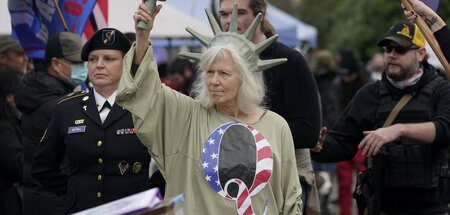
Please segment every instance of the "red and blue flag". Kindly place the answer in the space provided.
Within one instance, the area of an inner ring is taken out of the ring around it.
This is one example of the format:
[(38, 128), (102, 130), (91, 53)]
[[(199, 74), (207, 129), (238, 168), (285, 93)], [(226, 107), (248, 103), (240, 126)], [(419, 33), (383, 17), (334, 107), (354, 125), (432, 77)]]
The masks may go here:
[[(8, 8), (10, 13), (12, 28), (12, 37), (19, 39), (25, 51), (30, 58), (44, 58), (45, 50), (45, 45), (49, 37), (56, 33), (65, 31), (61, 20), (54, 4), (52, 0), (8, 0)], [(90, 17), (95, 4), (96, 4), (96, 0), (61, 0), (57, 1), (63, 17), (67, 25), (68, 31), (82, 36), (86, 24)]]

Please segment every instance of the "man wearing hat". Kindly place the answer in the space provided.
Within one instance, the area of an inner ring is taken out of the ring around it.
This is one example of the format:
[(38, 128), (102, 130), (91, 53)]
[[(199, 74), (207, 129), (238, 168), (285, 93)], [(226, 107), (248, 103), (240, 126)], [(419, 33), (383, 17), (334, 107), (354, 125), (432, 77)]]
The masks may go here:
[(19, 85), (15, 98), (18, 109), (23, 113), (21, 126), (23, 131), (23, 135), (22, 142), (24, 150), (24, 199), (23, 203), (24, 209), (24, 214), (53, 214), (62, 213), (63, 205), (63, 200), (59, 197), (41, 186), (31, 174), (31, 163), (35, 150), (39, 143), (52, 116), (59, 98), (72, 92), (75, 86), (85, 82), (87, 75), (87, 70), (80, 56), (82, 46), (82, 42), (80, 36), (67, 32), (62, 32), (56, 34), (49, 38), (46, 45), (45, 60), (45, 69), (38, 69), (28, 73)]
[(425, 61), (426, 52), (424, 37), (416, 25), (408, 22), (399, 22), (389, 30), (386, 37), (377, 44), (384, 49), (385, 67), (381, 81), (371, 83), (360, 89), (331, 130), (325, 135), (327, 129), (323, 127), (317, 146), (312, 149), (312, 158), (320, 162), (334, 162), (352, 159), (360, 147), (363, 154), (368, 157), (367, 162), (368, 170), (362, 176), (366, 177), (365, 183), (359, 183), (355, 192), (358, 196), (362, 196), (368, 210), (374, 214), (445, 214), (448, 210), (445, 194), (447, 185), (448, 169), (447, 154), (450, 141), (450, 83), (437, 76), (435, 69)]
[(19, 71), (26, 73), (27, 69), (28, 58), (23, 49), (19, 41), (15, 40), (14, 40), (8, 35), (0, 35), (0, 69), (11, 69)]
[[(156, 186), (154, 182), (148, 177), (149, 170), (150, 156), (146, 148), (137, 137), (130, 112), (115, 103), (115, 99), (123, 66), (123, 57), (131, 46), (130, 41), (118, 30), (111, 28), (106, 28), (98, 31), (91, 37), (83, 47), (81, 53), (81, 59), (87, 62), (89, 78), (93, 85), (93, 89), (89, 93), (82, 91), (67, 96), (59, 100), (55, 113), (41, 141), (33, 159), (32, 172), (40, 183), (58, 195), (65, 196), (65, 213), (73, 213), (93, 207), (146, 190)], [(59, 166), (65, 152), (67, 154), (70, 170), (67, 174)]]

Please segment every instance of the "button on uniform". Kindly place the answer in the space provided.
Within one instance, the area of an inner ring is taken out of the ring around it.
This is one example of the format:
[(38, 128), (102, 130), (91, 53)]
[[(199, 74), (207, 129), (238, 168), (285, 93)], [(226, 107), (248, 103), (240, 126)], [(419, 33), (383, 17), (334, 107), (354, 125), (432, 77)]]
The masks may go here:
[(103, 162), (102, 158), (99, 158), (98, 161), (99, 164), (102, 164)]
[(100, 193), (102, 192), (97, 192), (97, 197), (100, 198), (102, 194)]
[(102, 175), (98, 175), (98, 179), (99, 181), (102, 180)]
[(99, 140), (97, 143), (98, 146), (100, 147), (102, 145), (102, 141)]

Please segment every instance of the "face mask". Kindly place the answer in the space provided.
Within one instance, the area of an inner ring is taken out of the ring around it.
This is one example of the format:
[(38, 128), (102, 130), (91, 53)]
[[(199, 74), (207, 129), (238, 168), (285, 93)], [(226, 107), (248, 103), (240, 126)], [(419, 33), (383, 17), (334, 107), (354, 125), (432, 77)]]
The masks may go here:
[[(58, 73), (64, 77), (71, 83), (75, 86), (76, 86), (80, 85), (86, 81), (88, 73), (87, 70), (86, 64), (84, 63), (81, 63), (77, 64), (72, 64), (70, 65), (71, 69), (71, 76), (70, 78), (58, 71)], [(62, 62), (67, 65), (69, 65), (68, 64), (62, 61), (60, 62)]]
[(80, 85), (86, 81), (88, 74), (87, 68), (85, 63), (80, 63), (82, 64), (72, 64), (71, 67), (71, 77), (69, 80), (72, 84), (76, 85)]

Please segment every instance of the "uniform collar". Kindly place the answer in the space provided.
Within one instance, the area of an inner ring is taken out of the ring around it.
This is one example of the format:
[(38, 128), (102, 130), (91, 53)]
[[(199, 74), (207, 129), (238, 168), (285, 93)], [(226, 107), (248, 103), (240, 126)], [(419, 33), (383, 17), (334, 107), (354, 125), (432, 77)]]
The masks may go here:
[(97, 93), (95, 89), (93, 89), (94, 93), (94, 95), (97, 106), (98, 111), (100, 111), (107, 100), (112, 107), (114, 105), (116, 96), (117, 94), (117, 90), (112, 93), (110, 97), (106, 99), (98, 93)]

